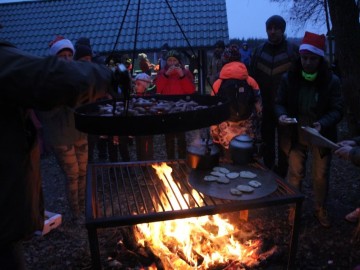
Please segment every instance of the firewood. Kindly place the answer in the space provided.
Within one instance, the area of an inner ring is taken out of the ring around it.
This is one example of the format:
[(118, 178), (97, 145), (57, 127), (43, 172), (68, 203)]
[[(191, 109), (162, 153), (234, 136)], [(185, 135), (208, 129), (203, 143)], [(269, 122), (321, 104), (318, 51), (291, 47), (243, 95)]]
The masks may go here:
[(127, 227), (122, 227), (119, 229), (121, 233), (123, 240), (124, 245), (130, 250), (135, 250), (138, 248), (138, 244), (135, 238), (134, 229), (134, 227), (132, 226), (125, 226)]
[[(189, 265), (191, 266), (195, 266), (195, 263), (192, 262), (188, 260), (186, 256), (181, 249), (177, 249), (180, 244), (174, 237), (168, 237), (164, 242), (167, 248), (174, 254), (175, 254), (181, 259)], [(202, 264), (204, 260), (204, 258), (198, 253), (193, 249), (192, 248), (192, 253), (191, 257), (196, 261), (196, 265), (198, 266)]]
[(272, 248), (265, 252), (259, 255), (259, 260), (263, 261), (268, 259), (270, 257), (274, 256), (274, 255), (279, 253), (279, 250), (278, 246), (274, 245), (276, 246), (273, 246)]
[(146, 241), (145, 243), (145, 247), (144, 247), (147, 253), (152, 259), (153, 263), (155, 263), (156, 269), (159, 270), (164, 270), (165, 268), (160, 258), (156, 255), (155, 254), (152, 250), (148, 243)]
[(227, 262), (225, 263), (216, 263), (210, 266), (209, 266), (208, 270), (222, 270), (226, 269), (229, 270), (228, 265), (229, 267), (229, 263)]

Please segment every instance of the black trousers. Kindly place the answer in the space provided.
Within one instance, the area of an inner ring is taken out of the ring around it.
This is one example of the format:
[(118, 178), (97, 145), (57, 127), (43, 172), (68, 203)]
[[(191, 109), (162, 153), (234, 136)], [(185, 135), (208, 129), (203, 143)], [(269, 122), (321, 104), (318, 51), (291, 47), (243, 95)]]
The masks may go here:
[(153, 140), (153, 136), (149, 135), (151, 136), (136, 136), (135, 138), (136, 144), (136, 148), (137, 160), (141, 161), (146, 160), (153, 160), (154, 158), (154, 151)]
[(121, 155), (121, 160), (122, 162), (126, 162), (130, 161), (130, 155), (128, 146), (129, 144), (129, 138), (126, 136), (120, 136), (119, 139), (118, 144), (114, 144), (112, 140), (112, 137), (109, 137), (108, 144), (108, 153), (110, 162), (118, 162), (120, 161), (120, 157)]
[(279, 139), (276, 135), (277, 129), (277, 121), (274, 115), (269, 112), (264, 112), (263, 117), (261, 130), (262, 138), (264, 145), (262, 151), (264, 164), (270, 169), (277, 173), (280, 177), (284, 178), (286, 176), (288, 168), (288, 163), (286, 154), (280, 149), (279, 144)]

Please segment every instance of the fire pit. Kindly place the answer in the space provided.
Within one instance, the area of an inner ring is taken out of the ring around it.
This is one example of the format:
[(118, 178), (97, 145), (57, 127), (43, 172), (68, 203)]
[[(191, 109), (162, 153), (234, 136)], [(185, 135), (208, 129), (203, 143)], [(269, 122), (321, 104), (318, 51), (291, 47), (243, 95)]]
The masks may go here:
[[(244, 210), (289, 204), (295, 204), (295, 217), (292, 231), (288, 262), (288, 269), (290, 269), (295, 258), (299, 226), (301, 206), (303, 200), (303, 196), (271, 172), (266, 170), (256, 163), (247, 166), (265, 171), (273, 176), (276, 183), (276, 190), (264, 197), (246, 200), (230, 200), (218, 198), (203, 194), (192, 187), (189, 181), (189, 176), (193, 170), (183, 160), (166, 161), (166, 165), (170, 167), (172, 172), (161, 175), (153, 168), (161, 164), (152, 162), (89, 164), (87, 185), (86, 226), (88, 233), (94, 269), (101, 269), (101, 264), (97, 229), (121, 226), (128, 226), (197, 217), (210, 216), (221, 214), (237, 212)], [(169, 181), (172, 176), (174, 182)]]

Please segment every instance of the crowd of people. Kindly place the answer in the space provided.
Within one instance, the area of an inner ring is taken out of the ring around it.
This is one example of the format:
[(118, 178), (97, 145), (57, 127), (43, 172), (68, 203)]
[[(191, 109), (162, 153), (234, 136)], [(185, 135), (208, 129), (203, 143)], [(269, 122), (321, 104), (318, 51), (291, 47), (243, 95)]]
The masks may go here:
[[(230, 119), (210, 128), (213, 141), (221, 146), (224, 153), (228, 153), (229, 145), (232, 139), (241, 134), (247, 134), (256, 142), (261, 142), (261, 161), (265, 166), (285, 179), (293, 186), (301, 191), (301, 182), (305, 178), (306, 164), (309, 154), (312, 155), (311, 163), (314, 194), (314, 215), (321, 225), (325, 227), (331, 227), (331, 220), (327, 213), (327, 200), (331, 158), (333, 152), (329, 149), (310, 144), (301, 126), (312, 126), (317, 132), (331, 140), (336, 141), (336, 127), (343, 117), (344, 103), (341, 91), (341, 86), (339, 78), (333, 74), (325, 57), (325, 36), (313, 33), (306, 32), (299, 46), (286, 40), (285, 36), (286, 22), (281, 16), (275, 15), (268, 18), (265, 24), (267, 36), (267, 41), (250, 50), (245, 42), (240, 49), (235, 43), (224, 47), (220, 41), (216, 43), (213, 57), (210, 63), (208, 78), (212, 86), (212, 93), (218, 95), (225, 93), (232, 102), (233, 106), (240, 108), (245, 108), (247, 103), (251, 109), (244, 118), (238, 117), (245, 112), (232, 108)], [(251, 98), (245, 94), (247, 89), (243, 84), (239, 84), (239, 80), (246, 81), (253, 89)], [(347, 219), (351, 219), (359, 213), (357, 208)], [(288, 216), (292, 222), (294, 212), (291, 208)], [(246, 100), (246, 104), (241, 104), (237, 99)]]
[[(95, 161), (94, 154), (96, 148), (100, 159), (118, 162), (130, 160), (128, 145), (131, 138), (127, 136), (95, 136), (82, 133), (75, 128), (73, 107), (110, 97), (114, 84), (117, 64), (124, 64), (131, 72), (133, 65), (129, 56), (110, 55), (102, 64), (97, 63), (95, 54), (88, 38), (79, 38), (75, 45), (65, 37), (57, 36), (50, 44), (48, 57), (43, 58), (27, 54), (7, 42), (0, 42), (0, 81), (8, 90), (1, 92), (1, 121), (7, 128), (1, 133), (0, 148), (0, 211), (2, 218), (0, 222), (0, 265), (6, 269), (26, 269), (21, 248), (21, 242), (43, 227), (44, 217), (44, 206), (42, 198), (40, 163), (41, 151), (52, 151), (65, 175), (67, 195), (73, 219), (78, 220), (84, 213), (86, 171), (88, 163)], [(300, 191), (305, 174), (308, 157), (311, 153), (312, 178), (314, 193), (314, 215), (322, 226), (331, 227), (331, 220), (327, 212), (327, 201), (331, 162), (333, 153), (360, 166), (360, 137), (339, 142), (337, 151), (310, 144), (301, 126), (310, 126), (320, 134), (333, 141), (337, 140), (336, 134), (337, 124), (342, 120), (344, 107), (340, 80), (331, 70), (325, 56), (325, 36), (306, 31), (299, 47), (285, 39), (286, 22), (281, 16), (273, 15), (265, 22), (267, 41), (251, 50), (246, 42), (240, 47), (234, 44), (227, 45), (222, 41), (216, 41), (212, 59), (208, 64), (207, 77), (212, 89), (210, 94), (228, 97), (233, 101), (230, 119), (209, 128), (212, 140), (222, 148), (224, 155), (228, 154), (229, 144), (236, 135), (246, 134), (262, 145), (260, 160), (266, 167), (279, 175)], [(138, 97), (157, 95), (195, 95), (196, 89), (192, 72), (185, 67), (182, 54), (165, 44), (161, 49), (161, 57), (157, 64), (152, 64), (144, 52), (138, 55), (141, 72), (133, 78), (132, 95)], [(167, 159), (185, 158), (187, 145), (185, 132), (164, 135)], [(154, 155), (153, 136), (136, 136), (135, 140), (137, 160), (152, 160)], [(360, 217), (360, 206), (344, 218), (351, 222), (358, 222)], [(13, 74), (21, 75), (23, 80), (19, 80)], [(5, 206), (12, 205), (13, 210)], [(152, 77), (154, 70), (157, 76)], [(290, 208), (289, 219), (292, 213)]]
[[(341, 84), (338, 74), (333, 73), (325, 56), (325, 36), (309, 32), (306, 32), (299, 46), (286, 40), (285, 36), (286, 22), (281, 16), (276, 15), (269, 17), (265, 24), (268, 38), (266, 42), (250, 50), (247, 43), (243, 43), (239, 50), (235, 44), (226, 45), (221, 41), (216, 42), (214, 52), (208, 67), (208, 82), (212, 85), (211, 93), (219, 95), (219, 90), (226, 82), (228, 91), (234, 93), (228, 81), (235, 78), (245, 80), (259, 93), (258, 98), (249, 102), (253, 106), (252, 114), (245, 119), (232, 121), (233, 114), (229, 120), (210, 128), (213, 141), (221, 146), (226, 154), (231, 141), (236, 135), (247, 134), (256, 141), (261, 141), (261, 160), (265, 166), (279, 175), (300, 191), (302, 181), (305, 177), (306, 163), (310, 154), (314, 195), (314, 216), (323, 227), (331, 227), (331, 219), (327, 212), (327, 201), (330, 173), (330, 164), (333, 154), (345, 159), (351, 160), (355, 165), (359, 165), (359, 138), (338, 142), (339, 149), (335, 151), (309, 143), (308, 139), (301, 126), (312, 126), (318, 133), (335, 142), (337, 138), (336, 134), (337, 126), (343, 117), (344, 109), (344, 102), (341, 89)], [(360, 206), (346, 216), (345, 219), (350, 222), (359, 222), (360, 214)], [(288, 217), (292, 221), (294, 213), (291, 208)], [(236, 99), (233, 94), (228, 94), (231, 100)]]

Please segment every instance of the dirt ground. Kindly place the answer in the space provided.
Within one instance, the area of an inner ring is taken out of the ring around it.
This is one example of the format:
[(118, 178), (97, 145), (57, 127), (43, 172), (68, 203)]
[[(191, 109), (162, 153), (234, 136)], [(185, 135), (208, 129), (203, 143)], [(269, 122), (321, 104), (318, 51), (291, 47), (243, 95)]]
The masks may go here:
[[(357, 225), (345, 221), (344, 216), (360, 204), (360, 168), (334, 157), (332, 162), (330, 186), (328, 204), (328, 211), (333, 222), (331, 228), (324, 228), (319, 225), (313, 216), (312, 199), (312, 188), (309, 175), (305, 178), (302, 191), (305, 197), (302, 209), (301, 226), (298, 244), (298, 251), (294, 269), (315, 270), (326, 269), (351, 270), (360, 263), (360, 240), (355, 241), (354, 234)], [(65, 195), (64, 177), (53, 155), (48, 155), (41, 160), (46, 210), (64, 215), (62, 225), (45, 236), (36, 236), (24, 244), (27, 264), (29, 270), (53, 270), (92, 269), (87, 232), (84, 224), (73, 224), (69, 219), (69, 210)], [(265, 211), (273, 218), (268, 224), (277, 226), (276, 230), (279, 234), (290, 231), (290, 226), (287, 221), (286, 209), (279, 207), (272, 207)], [(99, 232), (102, 236), (100, 243), (100, 249), (103, 255), (109, 247), (109, 242), (116, 241), (116, 229), (104, 229)], [(159, 135), (155, 139), (156, 158), (165, 159), (163, 137)], [(260, 219), (265, 210), (251, 210), (250, 219)], [(136, 146), (131, 144), (130, 149), (133, 157)], [(282, 214), (281, 222), (273, 221)], [(282, 269), (269, 266), (265, 268), (257, 269)], [(104, 264), (104, 268), (111, 269), (111, 268)], [(345, 136), (346, 132), (339, 132)]]

